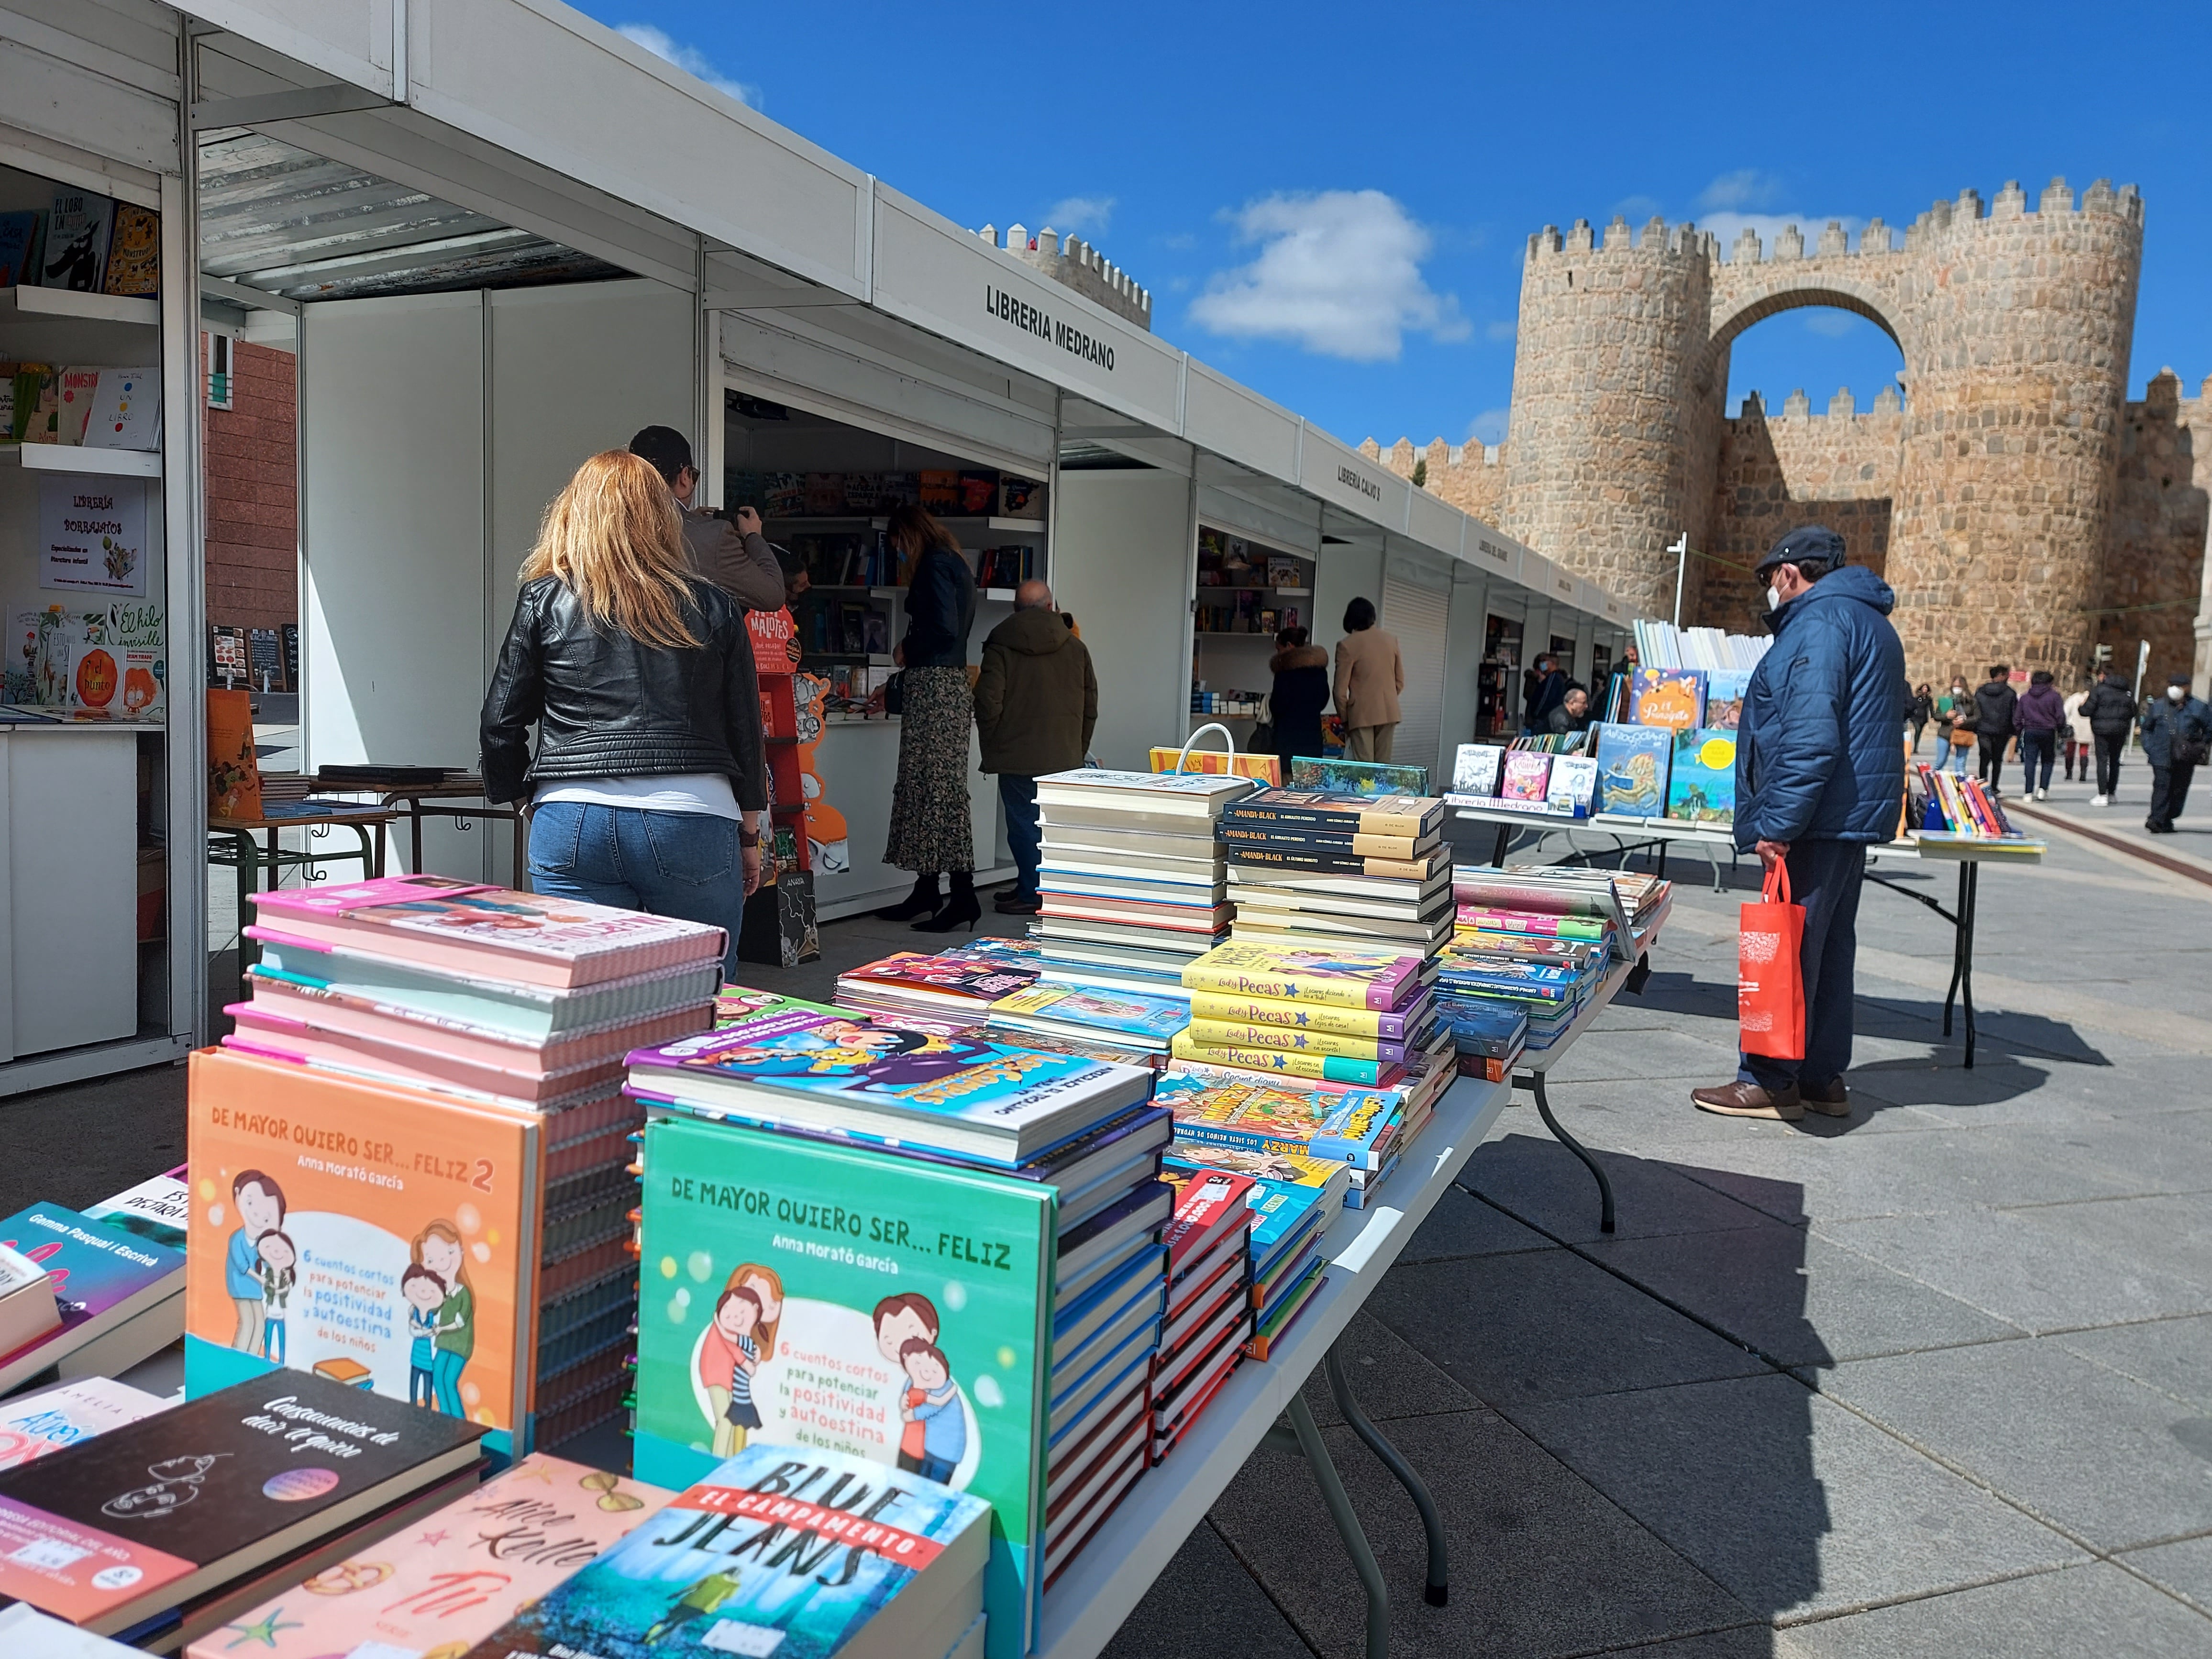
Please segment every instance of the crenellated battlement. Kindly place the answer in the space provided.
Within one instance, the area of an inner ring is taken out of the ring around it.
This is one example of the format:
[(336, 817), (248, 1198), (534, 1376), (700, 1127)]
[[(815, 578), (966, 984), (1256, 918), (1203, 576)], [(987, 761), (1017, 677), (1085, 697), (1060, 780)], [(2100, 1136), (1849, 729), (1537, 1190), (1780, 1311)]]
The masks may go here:
[(985, 242), (1009, 252), (1056, 281), (1149, 331), (1153, 301), (1149, 290), (1134, 283), (1127, 271), (1103, 258), (1092, 245), (1073, 234), (1064, 239), (1049, 225), (1032, 234), (1022, 224), (1009, 226), (1002, 244), (996, 226), (987, 225), (975, 234)]
[(1813, 258), (1881, 257), (1917, 251), (1932, 239), (1978, 222), (1998, 222), (2046, 216), (2076, 215), (2140, 224), (2142, 215), (2142, 199), (2133, 184), (2114, 188), (2108, 179), (2095, 181), (2078, 203), (2063, 177), (2055, 177), (2031, 205), (2018, 180), (2008, 180), (1986, 208), (1978, 191), (1968, 187), (1953, 199), (1936, 201), (1906, 228), (1901, 241), (1879, 216), (1867, 222), (1854, 240), (1840, 220), (1829, 220), (1808, 249), (1802, 227), (1788, 223), (1768, 246), (1756, 230), (1747, 225), (1724, 250), (1720, 238), (1686, 221), (1672, 226), (1657, 215), (1633, 232), (1625, 216), (1616, 216), (1601, 234), (1584, 218), (1563, 234), (1556, 225), (1547, 225), (1528, 239), (1527, 261), (1629, 253), (1705, 258), (1714, 264), (1786, 264)]

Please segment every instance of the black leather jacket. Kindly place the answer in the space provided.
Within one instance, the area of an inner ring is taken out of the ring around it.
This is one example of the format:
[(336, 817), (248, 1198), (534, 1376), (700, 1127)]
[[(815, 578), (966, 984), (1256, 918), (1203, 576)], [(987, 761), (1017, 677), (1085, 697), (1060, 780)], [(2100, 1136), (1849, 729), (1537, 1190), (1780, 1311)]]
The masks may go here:
[[(737, 602), (707, 580), (693, 578), (684, 621), (706, 643), (689, 651), (648, 645), (623, 634), (594, 632), (571, 591), (551, 575), (523, 586), (485, 698), (479, 725), (486, 798), (497, 804), (525, 799), (532, 781), (710, 773), (728, 776), (740, 809), (760, 811), (767, 806), (758, 688), (749, 636)], [(538, 726), (537, 757), (530, 756), (528, 726)]]
[(902, 643), (903, 667), (965, 666), (969, 637), (973, 625), (976, 604), (975, 584), (964, 560), (957, 554), (933, 547), (924, 554), (913, 571), (906, 602), (907, 629)]

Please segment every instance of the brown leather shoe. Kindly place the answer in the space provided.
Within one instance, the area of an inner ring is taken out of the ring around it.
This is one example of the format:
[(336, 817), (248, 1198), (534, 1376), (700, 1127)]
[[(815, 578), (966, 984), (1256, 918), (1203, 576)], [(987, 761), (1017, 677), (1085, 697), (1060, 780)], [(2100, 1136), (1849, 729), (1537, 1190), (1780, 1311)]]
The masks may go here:
[(1799, 1083), (1799, 1097), (1803, 1105), (1823, 1115), (1837, 1117), (1846, 1117), (1851, 1112), (1848, 1091), (1844, 1079), (1839, 1076), (1827, 1085), (1816, 1088)]
[(1802, 1117), (1804, 1111), (1796, 1086), (1791, 1085), (1775, 1093), (1755, 1085), (1737, 1081), (1712, 1088), (1696, 1090), (1691, 1094), (1693, 1103), (1700, 1109), (1724, 1115), (1794, 1121)]

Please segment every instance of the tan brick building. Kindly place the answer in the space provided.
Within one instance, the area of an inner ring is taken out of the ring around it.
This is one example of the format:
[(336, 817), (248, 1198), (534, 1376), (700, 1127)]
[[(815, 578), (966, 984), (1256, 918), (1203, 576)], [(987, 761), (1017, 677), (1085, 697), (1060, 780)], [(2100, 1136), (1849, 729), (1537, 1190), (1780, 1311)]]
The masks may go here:
[[(2057, 179), (2033, 201), (2010, 183), (1986, 206), (1972, 190), (1921, 215), (1898, 245), (1877, 219), (1852, 243), (1832, 222), (1810, 248), (1794, 226), (1767, 248), (1747, 230), (1728, 252), (1692, 225), (1548, 228), (1528, 240), (1507, 443), (1367, 447), (1402, 475), (1425, 459), (1427, 487), (1620, 593), (1644, 615), (1671, 616), (1677, 568), (1668, 546), (1686, 532), (1693, 549), (1684, 618), (1748, 629), (1763, 606), (1746, 566), (1792, 525), (1825, 521), (1893, 585), (1912, 678), (1934, 681), (1999, 660), (2074, 675), (2100, 643), (2132, 669), (2138, 638), (2151, 641), (2154, 673), (2192, 665), (2212, 478), (2212, 381), (2193, 399), (2165, 372), (2140, 404), (2124, 399), (2142, 248), (2142, 204), (2134, 190), (2098, 182), (2081, 198)], [(1818, 410), (1798, 391), (1777, 410), (1753, 395), (1733, 420), (1724, 415), (1731, 342), (1758, 320), (1805, 305), (1841, 307), (1872, 319), (1899, 344), (1904, 397), (1887, 389), (1862, 411), (1843, 393)]]

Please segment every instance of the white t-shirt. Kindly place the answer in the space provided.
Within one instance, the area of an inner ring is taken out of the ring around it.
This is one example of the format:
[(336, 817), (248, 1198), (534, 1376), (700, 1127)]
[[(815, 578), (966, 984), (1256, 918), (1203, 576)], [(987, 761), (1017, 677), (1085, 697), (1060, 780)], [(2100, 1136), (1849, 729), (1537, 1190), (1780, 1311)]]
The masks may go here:
[(728, 778), (718, 773), (640, 777), (618, 777), (561, 781), (540, 787), (533, 794), (532, 805), (556, 802), (579, 803), (658, 811), (701, 814), (736, 820), (742, 817)]

